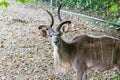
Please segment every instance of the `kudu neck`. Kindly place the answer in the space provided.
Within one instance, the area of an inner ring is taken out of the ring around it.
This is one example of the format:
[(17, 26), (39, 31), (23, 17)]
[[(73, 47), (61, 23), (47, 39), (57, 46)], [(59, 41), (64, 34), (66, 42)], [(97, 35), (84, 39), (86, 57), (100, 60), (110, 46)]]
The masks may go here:
[(60, 39), (60, 43), (56, 46), (59, 46), (57, 47), (67, 52), (70, 52), (73, 48), (74, 47), (71, 43), (67, 42), (61, 38)]

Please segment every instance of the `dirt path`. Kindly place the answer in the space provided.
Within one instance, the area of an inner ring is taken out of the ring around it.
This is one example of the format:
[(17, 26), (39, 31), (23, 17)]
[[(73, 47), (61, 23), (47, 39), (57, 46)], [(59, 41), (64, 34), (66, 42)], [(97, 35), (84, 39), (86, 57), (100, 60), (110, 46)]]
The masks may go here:
[[(47, 80), (75, 80), (75, 75), (72, 69), (66, 73), (66, 75), (60, 74), (62, 75), (57, 75), (53, 74), (55, 73), (53, 65), (52, 48), (50, 42), (49, 44), (50, 38), (46, 37), (47, 38), (42, 37), (39, 30), (37, 29), (40, 24), (49, 24), (50, 21), (47, 14), (43, 11), (47, 9), (47, 7), (43, 7), (40, 5), (35, 6), (33, 5), (28, 4), (24, 5), (24, 4), (15, 3), (11, 0), (8, 1), (13, 4), (8, 8), (5, 8), (3, 14), (0, 14), (0, 80)], [(64, 14), (63, 17), (65, 19), (71, 19), (74, 24), (71, 25), (68, 32), (64, 35), (63, 36), (64, 39), (68, 41), (72, 39), (74, 37), (80, 34), (84, 34), (101, 35), (107, 35), (118, 36), (115, 31), (113, 31), (107, 27), (108, 25), (106, 24), (91, 20), (83, 18), (79, 18), (79, 20), (74, 16), (66, 14)], [(56, 12), (56, 11), (53, 12), (55, 19), (56, 23), (59, 23), (57, 19)], [(113, 75), (116, 73), (109, 73), (108, 77), (109, 76)], [(4, 8), (0, 8), (0, 11), (4, 10), (2, 9)], [(98, 80), (100, 79), (96, 79), (94, 80)]]

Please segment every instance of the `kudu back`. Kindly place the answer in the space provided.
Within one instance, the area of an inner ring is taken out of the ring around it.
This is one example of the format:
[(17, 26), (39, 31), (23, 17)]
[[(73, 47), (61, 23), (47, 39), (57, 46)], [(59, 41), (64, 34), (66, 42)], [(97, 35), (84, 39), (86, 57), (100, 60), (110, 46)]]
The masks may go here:
[(62, 4), (61, 4), (58, 9), (58, 17), (61, 23), (58, 25), (56, 29), (52, 29), (53, 23), (54, 25), (54, 20), (52, 15), (49, 11), (45, 11), (50, 15), (51, 19), (51, 24), (49, 25), (41, 25), (40, 24), (39, 29), (42, 29), (44, 26), (46, 29), (47, 32), (48, 30), (49, 35), (51, 38), (51, 42), (54, 49), (53, 53), (54, 57), (54, 63), (56, 68), (57, 68), (61, 65), (66, 66), (72, 66), (75, 71), (76, 71), (77, 75), (77, 80), (86, 80), (86, 77), (87, 69), (91, 69), (96, 70), (94, 69), (101, 70), (106, 70), (114, 68), (116, 69), (119, 74), (120, 72), (120, 40), (117, 38), (105, 36), (103, 37), (95, 37), (87, 35), (82, 35), (75, 37), (70, 43), (66, 42), (61, 38), (62, 34), (61, 30), (60, 30), (64, 24), (69, 24), (72, 22), (70, 21), (63, 21), (60, 16), (60, 11)]

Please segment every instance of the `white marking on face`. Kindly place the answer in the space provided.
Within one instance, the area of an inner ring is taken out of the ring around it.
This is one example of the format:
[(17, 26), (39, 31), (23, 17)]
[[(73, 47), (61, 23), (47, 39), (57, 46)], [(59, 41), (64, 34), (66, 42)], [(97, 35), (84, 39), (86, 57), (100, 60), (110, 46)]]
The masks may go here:
[(58, 51), (58, 47), (55, 43), (56, 39), (57, 41), (57, 36), (52, 36), (52, 42), (51, 42), (54, 49), (53, 52), (54, 60), (55, 68), (58, 64), (59, 63), (60, 63)]
[(52, 45), (53, 47), (58, 45), (59, 41), (58, 36), (52, 36)]

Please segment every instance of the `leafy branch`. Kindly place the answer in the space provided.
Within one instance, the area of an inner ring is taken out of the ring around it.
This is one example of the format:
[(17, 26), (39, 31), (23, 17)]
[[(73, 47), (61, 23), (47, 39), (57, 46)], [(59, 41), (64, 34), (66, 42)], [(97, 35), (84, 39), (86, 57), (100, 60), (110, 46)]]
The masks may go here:
[[(0, 6), (3, 6), (7, 8), (8, 6), (9, 8), (10, 3), (4, 0), (3, 0), (0, 2)], [(34, 0), (15, 0), (15, 2), (26, 3), (26, 2), (33, 3), (36, 1)]]
[(0, 6), (8, 7), (10, 4), (7, 2), (3, 0), (3, 1), (0, 2)]

